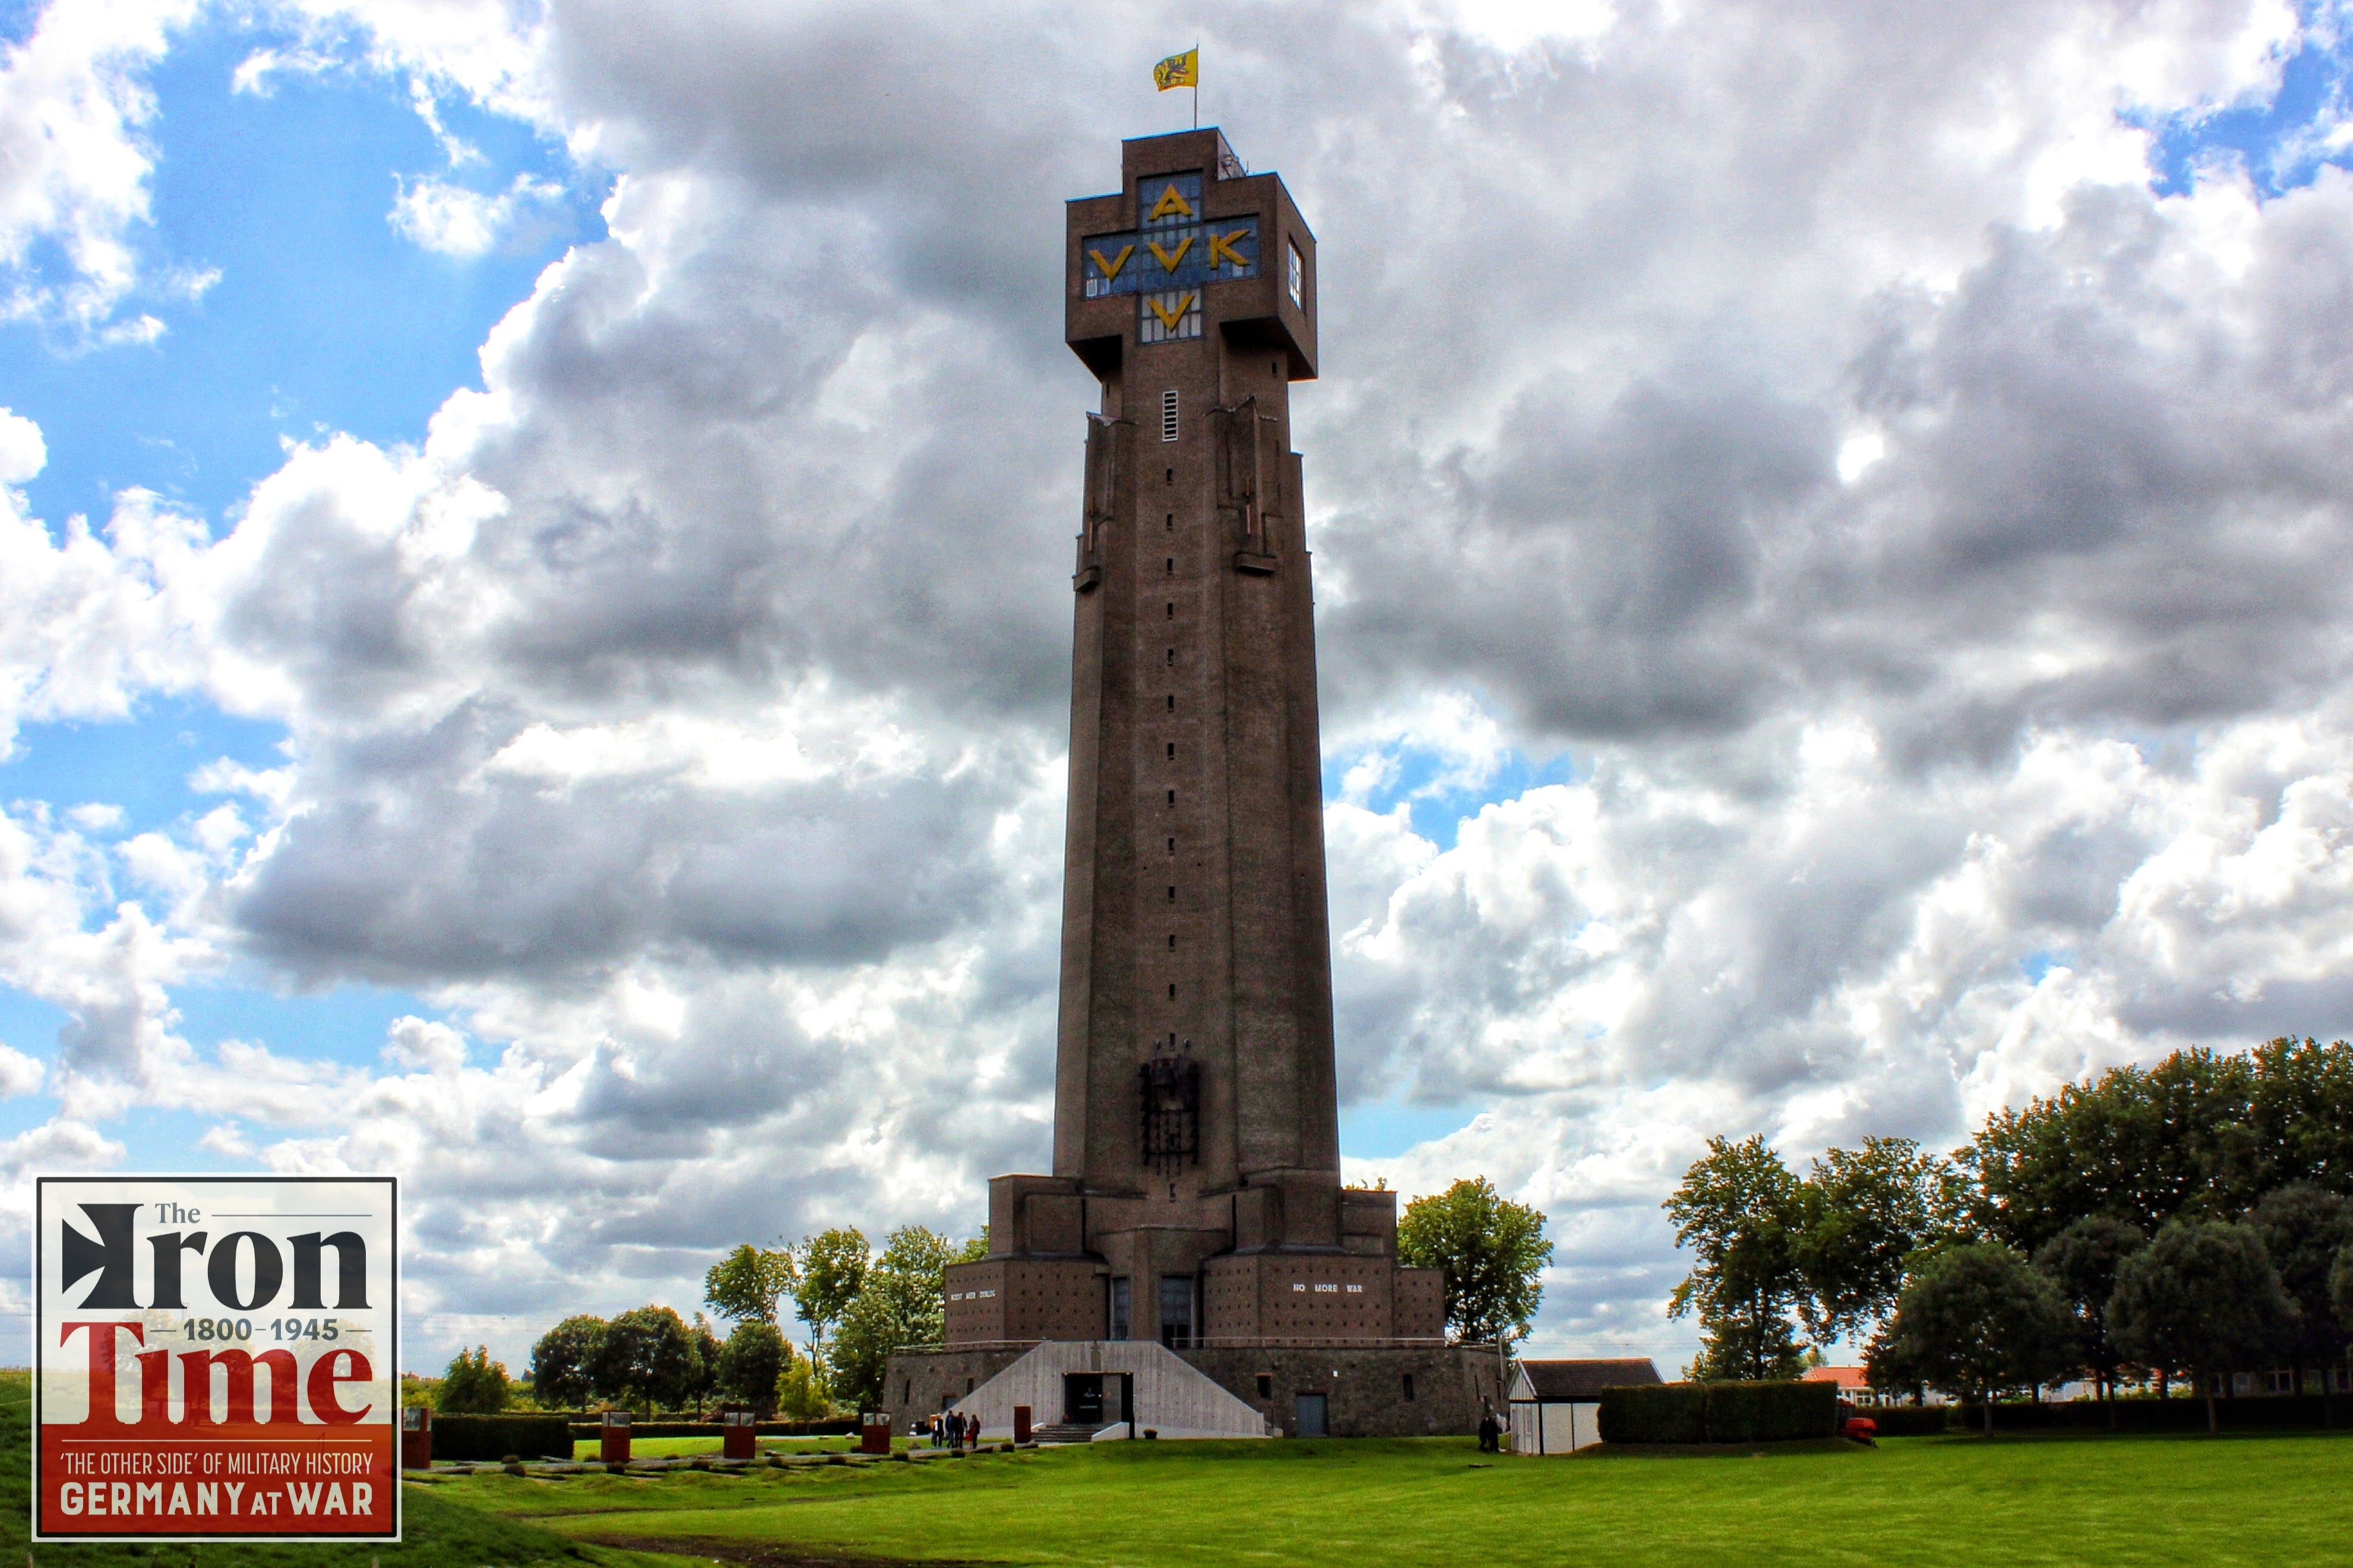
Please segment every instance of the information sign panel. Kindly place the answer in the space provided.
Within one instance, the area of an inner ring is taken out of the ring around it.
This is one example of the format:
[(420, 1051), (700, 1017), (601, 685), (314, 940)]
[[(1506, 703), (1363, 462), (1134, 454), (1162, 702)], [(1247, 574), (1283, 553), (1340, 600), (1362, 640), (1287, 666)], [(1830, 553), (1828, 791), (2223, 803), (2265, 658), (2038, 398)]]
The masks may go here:
[(47, 1176), (36, 1180), (33, 1494), (35, 1540), (399, 1540), (398, 1471), (396, 1181), (389, 1176)]

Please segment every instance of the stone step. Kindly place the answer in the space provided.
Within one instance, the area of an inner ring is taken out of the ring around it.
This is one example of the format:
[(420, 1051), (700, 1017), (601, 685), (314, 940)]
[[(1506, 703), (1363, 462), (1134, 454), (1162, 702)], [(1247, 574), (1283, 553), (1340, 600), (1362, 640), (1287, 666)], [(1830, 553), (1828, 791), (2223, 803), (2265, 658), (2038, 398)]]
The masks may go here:
[(1033, 1428), (1033, 1440), (1040, 1445), (1090, 1443), (1097, 1433), (1116, 1423), (1084, 1424), (1081, 1423), (1057, 1423)]

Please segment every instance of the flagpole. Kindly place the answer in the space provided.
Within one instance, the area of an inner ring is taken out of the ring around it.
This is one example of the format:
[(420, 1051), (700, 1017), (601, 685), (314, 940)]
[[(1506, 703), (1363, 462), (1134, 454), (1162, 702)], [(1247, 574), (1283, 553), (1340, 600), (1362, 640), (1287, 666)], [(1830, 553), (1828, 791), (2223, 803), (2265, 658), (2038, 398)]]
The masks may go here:
[(1194, 51), (1192, 92), (1193, 107), (1193, 129), (1198, 131), (1198, 37)]

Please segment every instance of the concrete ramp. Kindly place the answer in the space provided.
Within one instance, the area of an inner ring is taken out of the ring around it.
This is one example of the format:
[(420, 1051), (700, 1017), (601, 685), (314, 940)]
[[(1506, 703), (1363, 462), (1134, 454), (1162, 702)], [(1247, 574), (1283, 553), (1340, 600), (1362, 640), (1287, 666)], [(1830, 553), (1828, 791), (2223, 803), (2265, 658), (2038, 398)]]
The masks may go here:
[[(979, 1420), (983, 1440), (1005, 1440), (1012, 1436), (1014, 1406), (1029, 1405), (1035, 1426), (1060, 1423), (1065, 1414), (1066, 1379), (1073, 1375), (1103, 1377), (1104, 1422), (1116, 1422), (1120, 1415), (1119, 1379), (1132, 1378), (1135, 1436), (1151, 1426), (1163, 1439), (1260, 1437), (1271, 1435), (1261, 1414), (1157, 1342), (1146, 1341), (1097, 1342), (1042, 1342), (958, 1402), (953, 1407)], [(1094, 1441), (1124, 1439), (1130, 1430), (1124, 1423), (1100, 1430)]]

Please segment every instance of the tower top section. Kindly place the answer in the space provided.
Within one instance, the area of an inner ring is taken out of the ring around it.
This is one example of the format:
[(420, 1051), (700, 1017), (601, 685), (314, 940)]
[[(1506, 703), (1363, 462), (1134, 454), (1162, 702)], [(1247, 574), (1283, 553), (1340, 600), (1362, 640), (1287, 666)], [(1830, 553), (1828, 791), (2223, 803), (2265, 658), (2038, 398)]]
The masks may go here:
[(1284, 357), (1290, 381), (1317, 376), (1315, 241), (1276, 174), (1249, 174), (1216, 127), (1124, 142), (1122, 190), (1067, 203), (1066, 342), (1098, 377), (1109, 379), (1155, 348), (1218, 335), (1236, 348), (1276, 352)]

